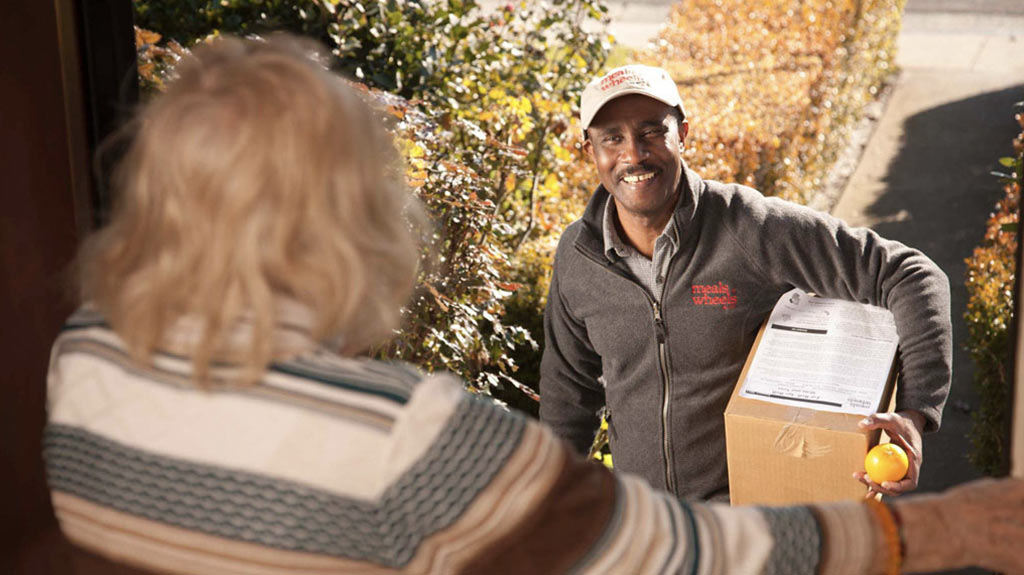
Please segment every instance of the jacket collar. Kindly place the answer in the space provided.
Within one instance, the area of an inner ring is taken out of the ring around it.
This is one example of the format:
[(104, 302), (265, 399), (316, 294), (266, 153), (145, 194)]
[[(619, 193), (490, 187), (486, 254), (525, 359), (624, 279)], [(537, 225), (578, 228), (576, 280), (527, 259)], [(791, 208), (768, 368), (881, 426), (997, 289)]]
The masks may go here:
[[(599, 185), (587, 205), (582, 218), (582, 226), (575, 240), (576, 246), (598, 258), (603, 258), (612, 264), (618, 259), (614, 251), (606, 253), (604, 249), (603, 230), (603, 222), (604, 210), (610, 194), (603, 186)], [(676, 205), (673, 216), (680, 243), (689, 232), (691, 223), (696, 213), (697, 206), (705, 185), (699, 175), (684, 165), (682, 178), (680, 184), (680, 200)]]

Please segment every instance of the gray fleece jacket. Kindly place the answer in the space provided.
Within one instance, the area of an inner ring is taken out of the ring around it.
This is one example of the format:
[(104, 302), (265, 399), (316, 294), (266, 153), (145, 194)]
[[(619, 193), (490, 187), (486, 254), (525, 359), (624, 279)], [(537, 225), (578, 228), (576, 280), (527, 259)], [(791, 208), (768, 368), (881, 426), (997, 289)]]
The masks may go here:
[(568, 226), (558, 245), (545, 318), (546, 345), (541, 366), (541, 419), (583, 453), (589, 447), (599, 420), (596, 412), (606, 404), (611, 412), (610, 439), (616, 470), (639, 474), (653, 485), (687, 499), (719, 498), (728, 492), (723, 412), (760, 325), (781, 295), (795, 286), (823, 296), (879, 305), (892, 311), (900, 338), (901, 378), (896, 409), (917, 409), (927, 418), (926, 431), (937, 430), (950, 385), (952, 345), (948, 280), (942, 271), (921, 252), (882, 238), (869, 229), (851, 227), (826, 214), (775, 198), (766, 198), (752, 188), (703, 180), (687, 168), (674, 216), (680, 247), (669, 265), (662, 303), (657, 303), (620, 262), (604, 252), (602, 217), (608, 193), (599, 186), (581, 219)]

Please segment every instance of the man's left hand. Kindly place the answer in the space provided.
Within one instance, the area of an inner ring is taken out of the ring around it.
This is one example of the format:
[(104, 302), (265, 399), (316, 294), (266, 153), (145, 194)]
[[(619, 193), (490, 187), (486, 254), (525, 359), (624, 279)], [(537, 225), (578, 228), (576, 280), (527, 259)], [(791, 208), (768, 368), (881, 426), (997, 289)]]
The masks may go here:
[(909, 464), (907, 475), (900, 481), (887, 481), (880, 484), (873, 481), (862, 471), (853, 472), (854, 477), (869, 487), (867, 497), (872, 497), (876, 493), (897, 496), (917, 489), (920, 469), (923, 457), (922, 450), (922, 433), (925, 423), (925, 417), (914, 409), (893, 413), (876, 413), (859, 422), (859, 427), (864, 430), (880, 429), (885, 431), (892, 441), (902, 447), (907, 453)]

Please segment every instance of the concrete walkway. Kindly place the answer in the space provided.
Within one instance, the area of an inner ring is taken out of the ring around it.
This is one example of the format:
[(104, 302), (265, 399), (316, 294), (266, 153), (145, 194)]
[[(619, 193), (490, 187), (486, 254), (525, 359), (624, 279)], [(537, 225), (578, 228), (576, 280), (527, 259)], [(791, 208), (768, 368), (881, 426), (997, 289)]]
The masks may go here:
[(611, 19), (608, 31), (615, 38), (617, 42), (631, 48), (638, 49), (645, 47), (657, 34), (667, 22), (670, 8), (678, 0), (624, 0), (607, 2)]
[(962, 318), (967, 300), (964, 262), (982, 237), (987, 218), (1002, 190), (989, 172), (998, 168), (997, 158), (1012, 154), (1011, 141), (1019, 129), (1013, 120), (1013, 104), (1024, 99), (1024, 2), (975, 2), (956, 0), (912, 2), (908, 5), (899, 42), (899, 64), (903, 72), (851, 178), (833, 213), (852, 224), (871, 227), (883, 235), (919, 248), (935, 260), (950, 278), (955, 346), (953, 387), (940, 432), (925, 437), (925, 460), (920, 489), (932, 492), (979, 476), (965, 458), (973, 449), (967, 436), (972, 426), (970, 412), (978, 403), (972, 385), (972, 366), (965, 348), (966, 326)]
[[(670, 7), (679, 0), (605, 0), (611, 20), (607, 30), (616, 40), (620, 44), (636, 49), (645, 47), (657, 34), (660, 29), (667, 21)], [(508, 0), (478, 0), (478, 4), (485, 10), (493, 10), (508, 3)]]

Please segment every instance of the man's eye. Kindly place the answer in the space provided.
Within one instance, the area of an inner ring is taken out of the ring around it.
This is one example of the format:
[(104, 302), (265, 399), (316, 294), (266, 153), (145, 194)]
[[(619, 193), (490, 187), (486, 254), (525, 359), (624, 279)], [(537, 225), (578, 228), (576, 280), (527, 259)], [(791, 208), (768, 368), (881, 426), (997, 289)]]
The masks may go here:
[(612, 144), (621, 142), (622, 137), (617, 135), (611, 135), (603, 137), (602, 142)]
[(660, 137), (666, 133), (666, 129), (660, 128), (658, 129), (653, 129), (647, 130), (643, 133), (644, 137), (650, 138), (651, 137)]

